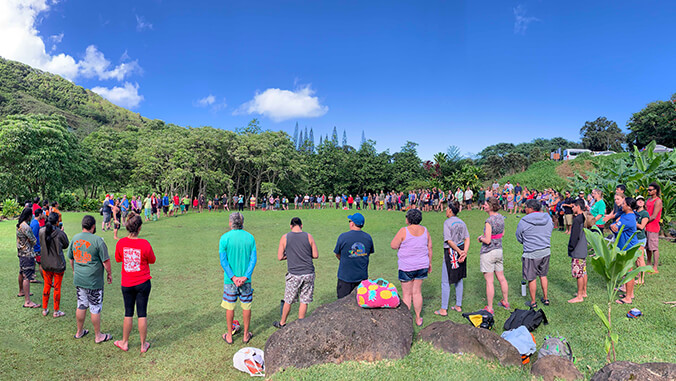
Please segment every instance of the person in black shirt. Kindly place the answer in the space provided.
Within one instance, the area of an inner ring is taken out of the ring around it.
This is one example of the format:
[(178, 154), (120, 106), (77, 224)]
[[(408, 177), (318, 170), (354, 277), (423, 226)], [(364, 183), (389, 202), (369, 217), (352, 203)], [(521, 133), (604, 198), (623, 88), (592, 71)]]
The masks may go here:
[(575, 201), (571, 196), (570, 190), (565, 192), (565, 197), (564, 201), (562, 205), (564, 212), (564, 225), (566, 229), (566, 234), (571, 235), (571, 230), (573, 219), (573, 212), (572, 208)]

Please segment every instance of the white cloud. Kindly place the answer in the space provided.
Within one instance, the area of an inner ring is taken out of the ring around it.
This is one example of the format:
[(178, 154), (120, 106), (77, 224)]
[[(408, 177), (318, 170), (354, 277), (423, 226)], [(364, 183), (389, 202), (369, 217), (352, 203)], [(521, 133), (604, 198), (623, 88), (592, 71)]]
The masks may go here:
[(242, 105), (234, 114), (246, 113), (251, 114), (255, 113), (263, 115), (277, 122), (295, 118), (305, 118), (318, 117), (322, 116), (328, 112), (328, 106), (320, 105), (319, 98), (312, 95), (316, 92), (310, 88), (309, 84), (294, 91), (270, 88), (261, 93), (257, 92), (252, 100)]
[(58, 3), (54, 0), (0, 0), (0, 56), (8, 59), (15, 60), (46, 71), (63, 76), (71, 81), (81, 75), (89, 78), (96, 77), (102, 80), (113, 79), (120, 81), (136, 71), (141, 71), (137, 61), (124, 62), (109, 70), (110, 63), (94, 45), (87, 46), (85, 58), (78, 62), (71, 56), (66, 54), (52, 54), (56, 49), (56, 44), (60, 43), (64, 37), (63, 33), (44, 38), (53, 44), (48, 54), (44, 42), (35, 25), (39, 23), (38, 18), (41, 14), (49, 11), (49, 6)]
[[(110, 70), (108, 70), (111, 64), (99, 50), (93, 45), (87, 46), (85, 58), (79, 63), (82, 76), (89, 78), (97, 76), (100, 80), (105, 80), (114, 78), (120, 81), (135, 71), (140, 71), (140, 67), (136, 61), (122, 63)], [(126, 52), (123, 56), (127, 57)]]
[(136, 27), (137, 31), (142, 31), (146, 29), (152, 30), (153, 29), (153, 25), (151, 23), (147, 22), (143, 16), (135, 15), (136, 17), (137, 25)]
[(112, 88), (99, 87), (95, 87), (90, 90), (100, 95), (116, 105), (127, 108), (136, 108), (144, 98), (143, 96), (138, 94), (139, 85), (137, 83), (133, 84), (125, 82), (123, 87), (116, 86)]
[(211, 94), (194, 102), (193, 105), (196, 107), (209, 107), (213, 111), (219, 111), (227, 107), (227, 103), (225, 98), (223, 98), (222, 102), (218, 102), (217, 97)]
[(210, 94), (210, 95), (201, 99), (197, 101), (198, 106), (203, 107), (205, 107), (214, 104), (216, 99), (215, 96), (214, 96)]
[(514, 24), (514, 34), (525, 34), (526, 31), (530, 23), (534, 21), (542, 21), (536, 17), (530, 17), (526, 16), (526, 8), (521, 4), (513, 9), (515, 19)]

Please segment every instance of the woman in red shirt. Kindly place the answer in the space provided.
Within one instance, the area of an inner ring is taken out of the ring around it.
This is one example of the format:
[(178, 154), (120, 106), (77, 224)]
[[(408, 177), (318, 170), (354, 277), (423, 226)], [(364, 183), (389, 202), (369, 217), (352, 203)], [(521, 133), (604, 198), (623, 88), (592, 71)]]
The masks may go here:
[(155, 263), (156, 257), (150, 244), (147, 240), (138, 238), (142, 223), (141, 217), (131, 211), (125, 225), (128, 232), (128, 236), (119, 240), (116, 245), (115, 256), (116, 262), (122, 262), (121, 285), (125, 308), (125, 315), (123, 325), (123, 339), (115, 341), (115, 345), (124, 351), (128, 351), (128, 342), (133, 323), (134, 305), (136, 304), (139, 331), (141, 342), (141, 353), (145, 353), (151, 345), (146, 341), (147, 329), (147, 320), (146, 315), (148, 300), (151, 288), (149, 265)]

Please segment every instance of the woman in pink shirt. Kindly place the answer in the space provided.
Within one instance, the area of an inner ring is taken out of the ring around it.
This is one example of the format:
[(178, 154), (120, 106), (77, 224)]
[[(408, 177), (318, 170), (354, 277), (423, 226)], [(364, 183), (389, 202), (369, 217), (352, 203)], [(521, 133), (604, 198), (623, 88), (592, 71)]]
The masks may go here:
[(423, 321), (420, 315), (421, 313), (423, 300), (421, 290), (422, 282), (428, 275), (431, 270), (432, 248), (432, 243), (431, 238), (426, 228), (420, 225), (422, 218), (422, 212), (418, 209), (409, 209), (406, 214), (406, 220), (407, 226), (400, 229), (391, 242), (391, 248), (398, 251), (398, 258), (399, 278), (402, 288), (402, 300), (410, 310), (412, 300), (414, 309), (416, 316), (416, 324), (422, 327)]

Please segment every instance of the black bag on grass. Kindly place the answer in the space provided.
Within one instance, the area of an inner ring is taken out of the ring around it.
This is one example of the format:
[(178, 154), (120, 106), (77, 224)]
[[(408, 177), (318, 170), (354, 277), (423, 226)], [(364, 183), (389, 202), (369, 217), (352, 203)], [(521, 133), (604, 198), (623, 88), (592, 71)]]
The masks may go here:
[(524, 325), (531, 332), (537, 328), (541, 323), (548, 324), (548, 321), (543, 310), (542, 309), (538, 310), (532, 309), (527, 310), (515, 309), (505, 323), (503, 327), (505, 331), (515, 329), (522, 325)]
[(493, 314), (485, 310), (479, 310), (479, 311), (468, 313), (463, 313), (462, 316), (468, 319), (471, 324), (476, 327), (488, 329), (492, 329), (494, 324), (494, 319)]

